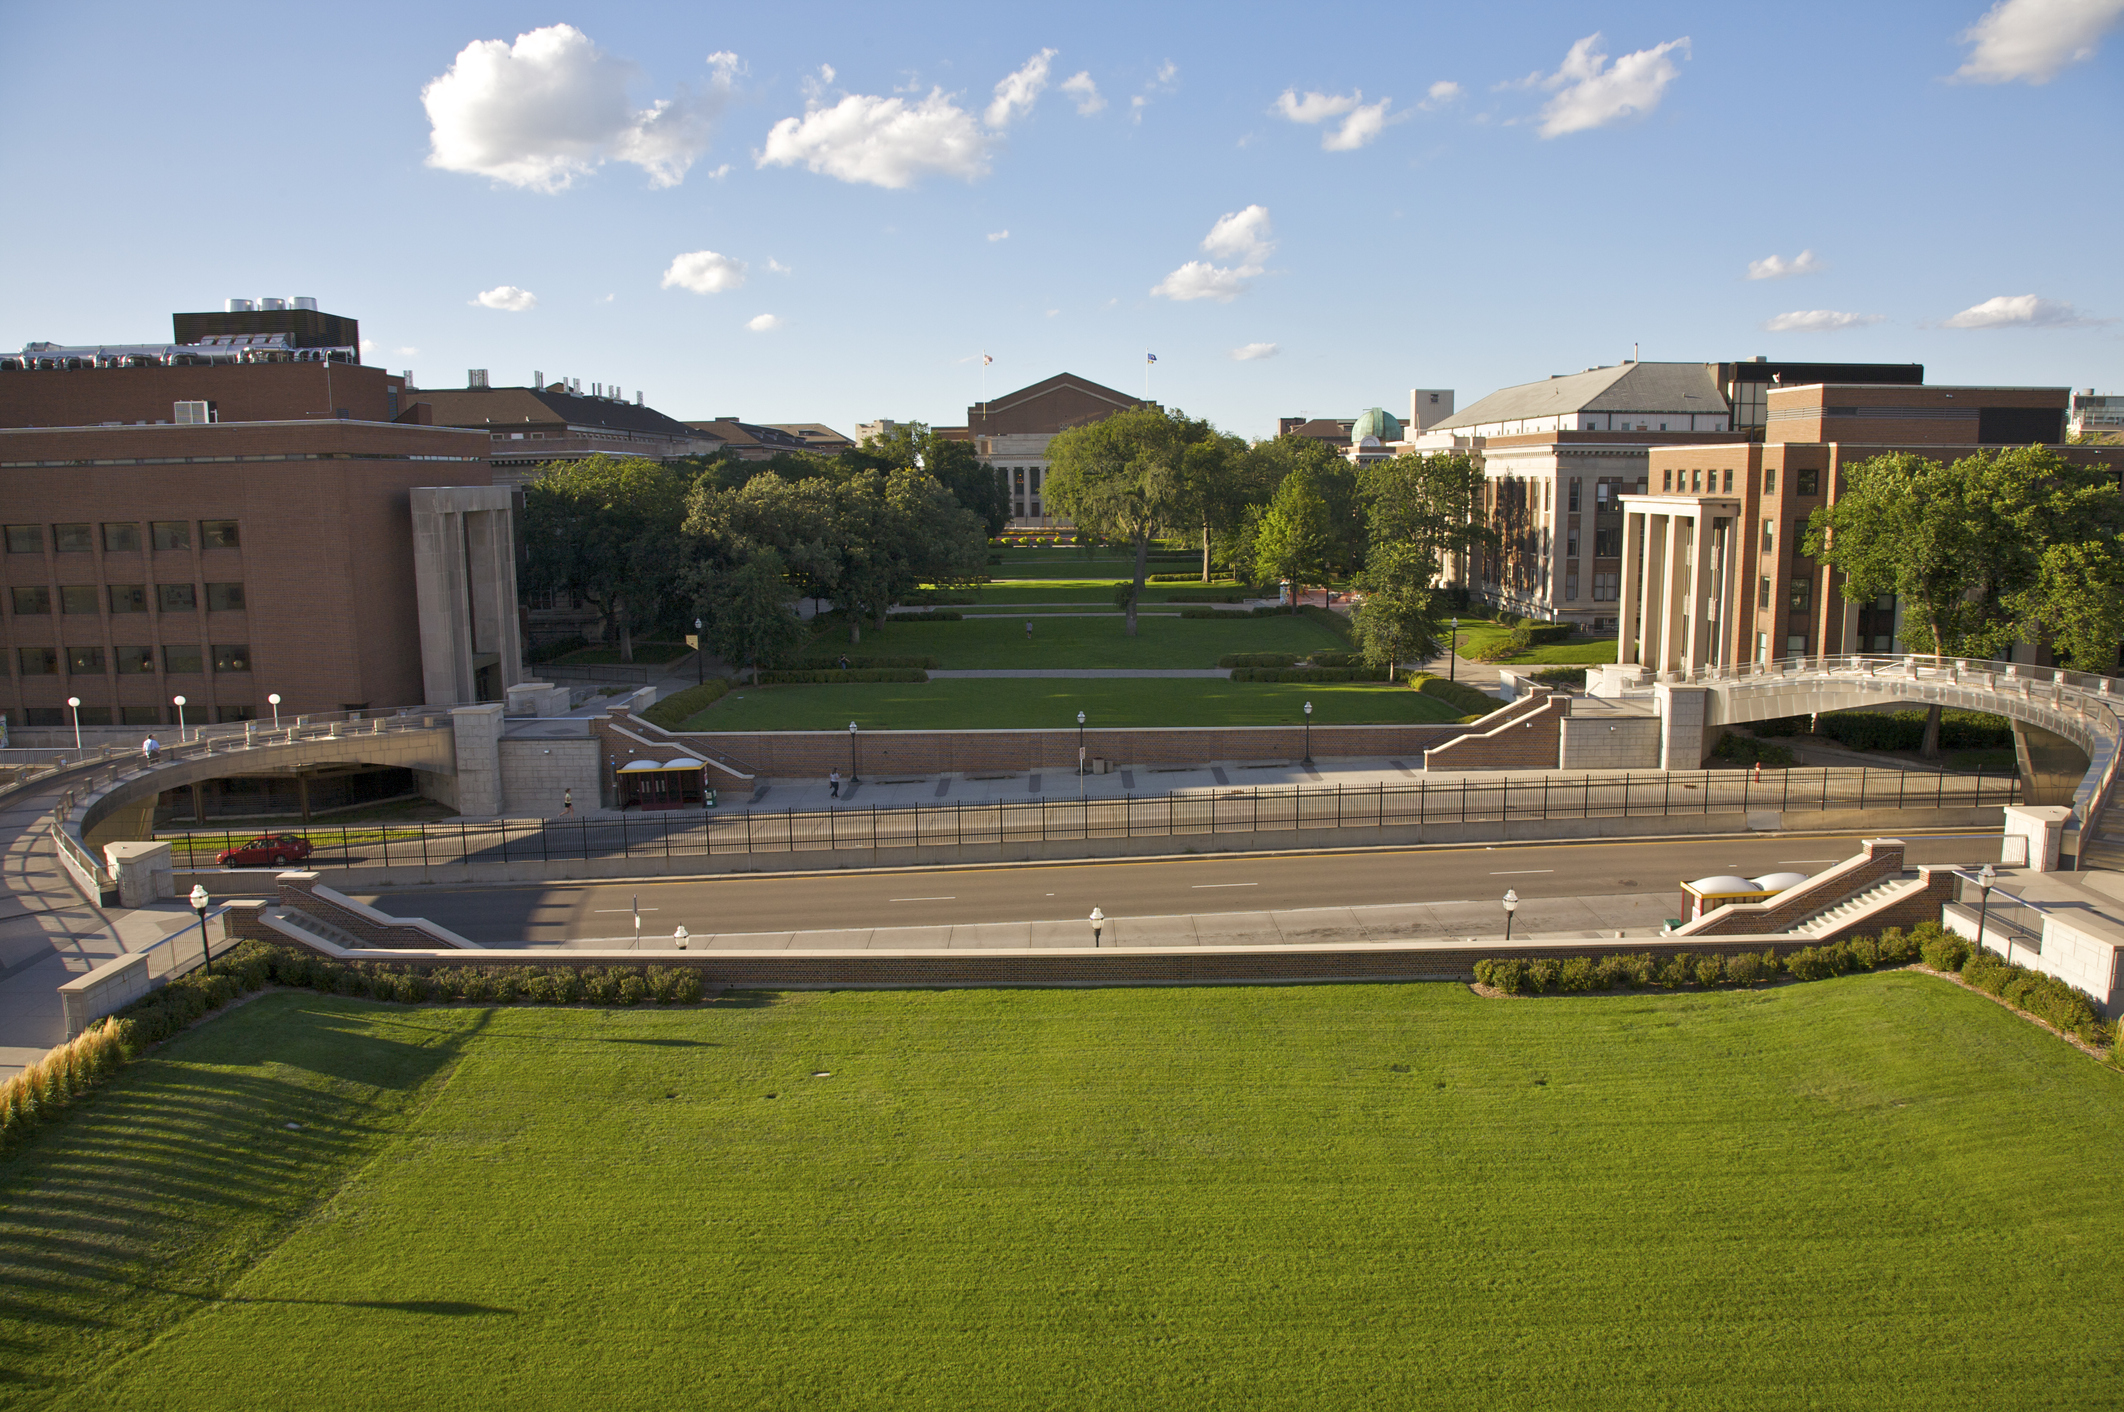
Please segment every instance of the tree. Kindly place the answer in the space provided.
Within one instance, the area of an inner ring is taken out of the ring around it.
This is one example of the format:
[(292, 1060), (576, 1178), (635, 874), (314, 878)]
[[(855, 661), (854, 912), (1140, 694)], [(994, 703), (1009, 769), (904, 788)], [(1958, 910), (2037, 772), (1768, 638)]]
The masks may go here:
[(1207, 422), (1188, 419), (1183, 413), (1145, 405), (1058, 434), (1048, 448), (1050, 464), (1045, 487), (1047, 502), (1073, 516), (1080, 530), (1135, 545), (1134, 594), (1124, 618), (1126, 636), (1137, 635), (1137, 602), (1141, 599), (1151, 538), (1190, 523), (1183, 468), (1188, 447), (1217, 435)]
[(710, 585), (703, 605), (706, 637), (718, 655), (734, 667), (750, 664), (757, 684), (760, 664), (777, 665), (803, 640), (804, 629), (789, 605), (793, 592), (785, 576), (782, 559), (775, 550), (768, 548), (757, 551), (733, 572), (717, 577)]
[(1433, 584), (1435, 563), (1412, 546), (1375, 543), (1359, 584), (1367, 594), (1356, 614), (1355, 639), (1369, 666), (1386, 669), (1391, 680), (1398, 663), (1431, 659), (1439, 649)]
[(1238, 437), (1221, 432), (1186, 445), (1180, 464), (1177, 492), (1179, 511), (1200, 529), (1201, 581), (1206, 584), (1211, 580), (1213, 534), (1243, 518), (1248, 505), (1246, 479), (1239, 473), (1247, 448)]
[(578, 462), (554, 462), (526, 487), (523, 526), (526, 556), (523, 584), (527, 590), (567, 591), (590, 603), (602, 617), (607, 635), (617, 639), (623, 661), (632, 661), (633, 633), (681, 617), (685, 598), (685, 558), (680, 539), (687, 503), (687, 478), (654, 460), (597, 455)]
[(1255, 558), (1258, 566), (1270, 577), (1290, 580), (1294, 605), (1301, 598), (1305, 583), (1323, 581), (1332, 540), (1327, 501), (1315, 490), (1316, 476), (1310, 469), (1300, 469), (1285, 478), (1269, 506), (1260, 517), (1255, 540)]
[(989, 537), (1001, 533), (1010, 519), (1010, 496), (1000, 473), (992, 465), (980, 461), (971, 442), (945, 438), (919, 422), (900, 423), (856, 450), (842, 453), (841, 460), (853, 467), (889, 473), (903, 468), (925, 471), (948, 490), (960, 507), (980, 518)]
[(1359, 469), (1359, 495), (1366, 507), (1372, 545), (1385, 541), (1412, 548), (1432, 564), (1434, 574), (1443, 576), (1448, 562), (1465, 565), (1476, 550), (1493, 547), (1497, 536), (1479, 514), (1484, 471), (1466, 453), (1440, 453), (1429, 456), (1404, 455), (1372, 463)]

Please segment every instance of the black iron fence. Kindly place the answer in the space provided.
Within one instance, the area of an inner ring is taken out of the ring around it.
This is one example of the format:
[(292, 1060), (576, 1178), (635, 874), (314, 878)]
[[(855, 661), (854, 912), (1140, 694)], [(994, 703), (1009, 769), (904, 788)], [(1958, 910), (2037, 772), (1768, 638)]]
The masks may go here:
[[(2020, 799), (2017, 778), (1836, 768), (1784, 770), (1757, 777), (1739, 770), (1473, 778), (1364, 786), (1234, 788), (1184, 791), (1154, 796), (792, 810), (676, 811), (597, 818), (317, 827), (289, 831), (307, 839), (313, 851), (301, 866), (316, 868), (432, 867), (439, 864), (530, 862), (1004, 844), (1124, 837), (1175, 837), (1436, 824), (1864, 809), (2000, 807)], [(259, 835), (223, 830), (164, 831), (177, 867), (215, 867), (217, 854)]]

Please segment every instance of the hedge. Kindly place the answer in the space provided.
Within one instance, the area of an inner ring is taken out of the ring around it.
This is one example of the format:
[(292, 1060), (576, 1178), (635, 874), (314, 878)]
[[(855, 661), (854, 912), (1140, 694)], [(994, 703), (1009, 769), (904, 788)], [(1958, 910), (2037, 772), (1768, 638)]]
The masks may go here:
[(1227, 668), (1252, 667), (1286, 667), (1295, 665), (1298, 659), (1297, 654), (1277, 652), (1262, 652), (1258, 653), (1239, 653), (1225, 654), (1218, 659), (1217, 666)]
[(1198, 592), (1172, 592), (1155, 601), (1166, 603), (1195, 604), (1225, 603), (1232, 604), (1245, 602), (1244, 595), (1237, 593)]
[(1344, 667), (1242, 667), (1233, 669), (1231, 679), (1235, 682), (1276, 682), (1287, 683), (1381, 681), (1386, 679), (1382, 670), (1365, 667), (1348, 668)]
[(976, 604), (980, 601), (977, 595), (945, 592), (936, 590), (916, 590), (902, 596), (901, 603), (905, 605), (931, 606)]
[(579, 635), (572, 635), (528, 649), (523, 656), (527, 666), (547, 663), (590, 645), (586, 639)]
[[(1821, 735), (1857, 750), (1913, 751), (1921, 748), (1926, 713), (1923, 709), (1892, 712), (1838, 712), (1819, 715), (1816, 729)], [(1940, 744), (1943, 749), (1955, 750), (2009, 747), (2013, 744), (2011, 724), (2005, 717), (1980, 712), (1949, 710), (1942, 712)], [(1758, 737), (1780, 737), (1807, 734), (1810, 718), (1804, 715), (1769, 719), (1751, 724), (1750, 728)]]
[(952, 622), (961, 621), (964, 615), (960, 612), (947, 610), (926, 610), (915, 612), (893, 612), (889, 614), (889, 622)]
[(1440, 699), (1449, 705), (1479, 716), (1488, 714), (1500, 708), (1503, 703), (1471, 686), (1448, 679), (1425, 674), (1418, 674), (1410, 679), (1412, 688), (1420, 693)]
[(693, 688), (688, 688), (662, 699), (640, 713), (644, 720), (668, 730), (676, 730), (680, 724), (719, 700), (732, 688), (727, 679), (715, 678)]
[(930, 679), (926, 670), (910, 667), (881, 667), (858, 669), (787, 669), (762, 671), (759, 675), (760, 685), (791, 684), (834, 684), (891, 682), (904, 683), (926, 682)]
[[(1201, 574), (1197, 573), (1159, 573), (1146, 575), (1146, 581), (1151, 583), (1172, 582), (1201, 582)], [(1212, 587), (1219, 579), (1226, 579), (1225, 575), (1212, 573)]]
[(1724, 762), (1746, 766), (1760, 765), (1782, 768), (1791, 767), (1795, 761), (1792, 751), (1784, 746), (1743, 736), (1726, 735), (1719, 742), (1713, 753), (1713, 758)]
[(894, 668), (921, 668), (934, 670), (941, 668), (941, 659), (932, 655), (900, 656), (863, 655), (850, 653), (814, 654), (814, 658), (822, 655), (826, 659), (817, 665), (839, 669)]

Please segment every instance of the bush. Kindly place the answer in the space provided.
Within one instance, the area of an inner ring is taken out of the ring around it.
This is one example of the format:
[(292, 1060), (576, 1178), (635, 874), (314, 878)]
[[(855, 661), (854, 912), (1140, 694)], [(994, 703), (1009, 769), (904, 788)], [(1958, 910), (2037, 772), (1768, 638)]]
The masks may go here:
[(813, 652), (812, 656), (815, 660), (807, 665), (820, 669), (851, 670), (882, 668), (919, 668), (933, 670), (941, 668), (941, 659), (932, 655), (902, 656), (879, 656), (829, 652), (823, 653)]
[(1244, 601), (1244, 596), (1235, 592), (1226, 593), (1204, 592), (1172, 592), (1164, 595), (1159, 601), (1172, 604), (1206, 604), (1217, 603), (1236, 604)]
[(1542, 958), (1526, 962), (1526, 979), (1529, 990), (1538, 994), (1554, 989), (1560, 976), (1561, 967), (1559, 962), (1550, 958)]
[(1585, 956), (1565, 958), (1559, 965), (1556, 981), (1557, 990), (1564, 992), (1586, 992), (1599, 988), (1599, 971), (1593, 959)]
[(1927, 968), (1946, 973), (1959, 973), (1972, 954), (1969, 942), (1960, 936), (1947, 932), (1936, 924), (1928, 923), (1916, 928), (1919, 956)]
[(1656, 975), (1656, 982), (1663, 987), (1674, 988), (1689, 985), (1694, 981), (1696, 957), (1689, 952), (1677, 952), (1668, 956), (1659, 965)]
[(1738, 985), (1751, 985), (1763, 979), (1762, 958), (1755, 953), (1739, 953), (1725, 958), (1725, 979), (1730, 983)]
[(1437, 698), (1449, 705), (1478, 716), (1487, 714), (1500, 708), (1503, 703), (1471, 686), (1426, 674), (1420, 674), (1410, 679), (1412, 688), (1420, 693)]
[(761, 685), (790, 684), (910, 682), (928, 682), (928, 672), (920, 668), (902, 667), (882, 667), (859, 669), (786, 669), (760, 672), (759, 679)]
[(1790, 767), (1795, 759), (1788, 747), (1744, 736), (1728, 734), (1722, 737), (1712, 754), (1714, 759), (1743, 766), (1762, 765), (1778, 768)]
[(685, 721), (719, 700), (730, 690), (731, 683), (724, 679), (718, 678), (678, 692), (655, 703), (640, 713), (644, 720), (668, 730), (675, 730)]
[(1917, 945), (1913, 937), (1905, 933), (1899, 928), (1892, 927), (1883, 931), (1875, 943), (1877, 965), (1900, 965), (1915, 959), (1917, 955)]
[(1517, 958), (1482, 958), (1475, 963), (1474, 974), (1478, 982), (1509, 995), (1518, 995), (1527, 992), (1527, 962)]
[(551, 662), (590, 645), (582, 635), (571, 635), (530, 648), (524, 652), (525, 665), (536, 665)]
[(1231, 679), (1235, 682), (1272, 682), (1295, 683), (1368, 681), (1385, 679), (1383, 672), (1369, 668), (1285, 667), (1242, 667), (1233, 669)]
[(889, 614), (889, 622), (955, 622), (963, 620), (964, 615), (956, 611), (939, 609), (914, 612), (897, 612)]
[(1786, 970), (1797, 981), (1813, 981), (1827, 978), (1841, 973), (1836, 957), (1829, 948), (1809, 946), (1792, 953), (1785, 958)]
[(1655, 968), (1651, 953), (1639, 953), (1634, 955), (1611, 955), (1602, 959), (1601, 970), (1609, 988), (1624, 988), (1639, 989), (1649, 987), (1654, 983)]
[(1559, 688), (1582, 688), (1587, 684), (1588, 668), (1581, 666), (1559, 666), (1547, 668), (1532, 674), (1534, 680)]
[(1713, 954), (1699, 957), (1694, 968), (1695, 983), (1705, 986), (1715, 986), (1727, 977), (1723, 957)]
[(1292, 653), (1265, 652), (1261, 653), (1242, 653), (1226, 654), (1218, 659), (1217, 666), (1227, 668), (1290, 667), (1297, 661), (1297, 655)]

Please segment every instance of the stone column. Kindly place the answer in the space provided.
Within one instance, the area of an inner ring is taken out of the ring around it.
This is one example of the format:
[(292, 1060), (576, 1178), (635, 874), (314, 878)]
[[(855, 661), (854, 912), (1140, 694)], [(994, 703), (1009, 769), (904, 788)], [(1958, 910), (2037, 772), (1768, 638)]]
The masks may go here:
[(1644, 571), (1641, 614), (1643, 623), (1639, 662), (1654, 678), (1660, 672), (1665, 639), (1664, 589), (1666, 569), (1667, 538), (1670, 527), (1669, 516), (1650, 512), (1646, 517), (1647, 537), (1643, 553)]
[(1686, 579), (1688, 627), (1681, 665), (1682, 672), (1693, 672), (1708, 664), (1711, 626), (1707, 610), (1714, 581), (1714, 565), (1712, 517), (1700, 506), (1691, 529), (1691, 562)]
[(108, 869), (119, 890), (120, 904), (127, 908), (142, 908), (156, 900), (174, 896), (171, 844), (140, 841), (106, 843), (103, 848)]
[[(1643, 596), (1635, 584), (1642, 569), (1642, 554), (1638, 544), (1638, 534), (1644, 515), (1626, 509), (1623, 518), (1623, 538), (1618, 599), (1618, 665), (1641, 661), (1640, 634), (1636, 617)], [(1582, 556), (1582, 562), (1591, 565), (1592, 557)], [(1584, 576), (1584, 582), (1590, 584), (1590, 572)]]
[(502, 782), (499, 750), (504, 707), (497, 703), (462, 707), (451, 710), (455, 752), (456, 803), (459, 814), (474, 817), (497, 817), (502, 812)]
[(1704, 762), (1708, 688), (1678, 686), (1662, 682), (1654, 687), (1660, 722), (1660, 767), (1664, 770), (1694, 770), (1700, 768)]
[(2072, 817), (2073, 809), (2066, 806), (2024, 806), (2007, 806), (2004, 810), (2004, 836), (2006, 847), (2002, 849), (2002, 862), (2010, 866), (2021, 866), (2023, 861), (2012, 844), (2017, 837), (2026, 843), (2025, 866), (2036, 872), (2051, 872), (2059, 870), (2061, 859), (2061, 842), (2064, 825)]
[(1679, 670), (1687, 658), (1687, 635), (1691, 626), (1687, 611), (1691, 586), (1690, 566), (1685, 563), (1685, 548), (1689, 543), (1693, 526), (1687, 523), (1688, 516), (1670, 516), (1670, 526), (1667, 538), (1667, 571), (1664, 577), (1662, 612), (1664, 627), (1660, 669), (1663, 673)]

